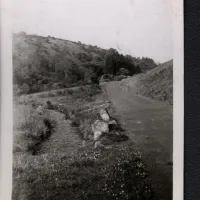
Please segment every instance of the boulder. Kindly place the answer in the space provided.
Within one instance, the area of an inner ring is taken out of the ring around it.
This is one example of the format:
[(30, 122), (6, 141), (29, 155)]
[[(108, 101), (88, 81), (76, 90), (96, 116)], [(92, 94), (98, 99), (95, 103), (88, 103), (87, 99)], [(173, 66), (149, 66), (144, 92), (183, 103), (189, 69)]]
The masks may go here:
[(106, 109), (101, 109), (100, 111), (100, 115), (103, 121), (108, 122), (110, 121), (110, 117)]
[(117, 122), (115, 120), (111, 120), (110, 122), (109, 120), (109, 125), (117, 125)]
[(100, 131), (95, 131), (94, 134), (94, 139), (95, 141), (98, 140), (103, 133)]
[(94, 134), (95, 131), (99, 131), (104, 133), (108, 133), (109, 131), (109, 127), (108, 123), (105, 122), (100, 120), (96, 120), (92, 125), (92, 130)]
[(108, 133), (109, 131), (109, 124), (105, 122), (100, 120), (96, 120), (92, 125), (92, 131), (94, 135), (94, 140), (98, 140), (103, 133)]

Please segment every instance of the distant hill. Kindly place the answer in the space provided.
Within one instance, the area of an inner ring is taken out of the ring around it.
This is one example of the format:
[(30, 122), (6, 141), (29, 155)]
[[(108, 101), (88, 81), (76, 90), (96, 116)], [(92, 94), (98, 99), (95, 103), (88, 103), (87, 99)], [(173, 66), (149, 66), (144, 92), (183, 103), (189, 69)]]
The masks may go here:
[(145, 73), (137, 75), (128, 79), (122, 81), (122, 85), (127, 87), (134, 87), (139, 95), (145, 96), (159, 101), (166, 102), (170, 104), (173, 104), (173, 60), (168, 61), (168, 62), (161, 64), (155, 68)]
[[(46, 37), (35, 35), (28, 35), (24, 32), (20, 32), (19, 34), (13, 34), (13, 71), (14, 91), (17, 93), (32, 93), (47, 90), (67, 87), (79, 85), (90, 84), (98, 81), (98, 79), (105, 71), (105, 57), (112, 51), (89, 45), (83, 44), (80, 42), (76, 42), (55, 38), (50, 36)], [(132, 74), (134, 74), (136, 70), (134, 70), (135, 67), (139, 68), (141, 72), (154, 68), (156, 65), (152, 59), (146, 58), (141, 59), (129, 56), (129, 58), (117, 53), (120, 60), (111, 63), (117, 67), (116, 71), (121, 67), (128, 66)]]

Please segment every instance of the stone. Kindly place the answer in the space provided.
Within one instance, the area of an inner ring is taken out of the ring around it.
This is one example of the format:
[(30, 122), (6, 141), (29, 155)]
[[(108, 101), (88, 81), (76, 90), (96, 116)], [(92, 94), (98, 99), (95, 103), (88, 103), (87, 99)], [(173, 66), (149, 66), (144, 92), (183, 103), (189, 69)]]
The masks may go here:
[(109, 131), (109, 127), (108, 123), (105, 122), (100, 120), (96, 120), (92, 125), (92, 130), (94, 134), (95, 131), (99, 131), (104, 133), (108, 133)]
[(101, 141), (97, 141), (96, 143), (95, 141), (94, 147), (95, 149), (99, 147), (104, 147), (106, 146), (102, 144)]
[(111, 120), (110, 122), (109, 120), (109, 125), (117, 125), (117, 124), (116, 120)]
[(103, 133), (100, 131), (95, 131), (94, 134), (94, 139), (95, 141), (98, 140)]
[(100, 120), (96, 120), (92, 125), (91, 128), (92, 126), (92, 131), (94, 135), (94, 140), (98, 140), (101, 136), (103, 133), (108, 133), (109, 131), (109, 127), (108, 123), (104, 122)]
[(103, 121), (108, 122), (110, 121), (110, 117), (106, 109), (101, 109), (100, 112), (99, 112), (101, 117)]

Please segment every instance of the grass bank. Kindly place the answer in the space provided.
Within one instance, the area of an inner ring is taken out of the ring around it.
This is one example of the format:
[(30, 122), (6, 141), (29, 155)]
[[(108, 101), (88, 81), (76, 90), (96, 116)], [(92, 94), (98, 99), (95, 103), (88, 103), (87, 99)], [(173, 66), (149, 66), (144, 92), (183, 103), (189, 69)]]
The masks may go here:
[(38, 199), (46, 200), (55, 199), (77, 200), (88, 199), (94, 200), (95, 199), (130, 199), (141, 200), (154, 199), (151, 189), (148, 183), (148, 175), (141, 161), (141, 155), (134, 148), (133, 144), (128, 143), (124, 146), (114, 146), (109, 149), (103, 149), (83, 148), (74, 153), (70, 156), (66, 156), (65, 154), (45, 154), (41, 156), (19, 156), (14, 159), (13, 175), (14, 179), (13, 184), (13, 199), (20, 199), (22, 195), (27, 199), (35, 200)]
[[(89, 145), (81, 146), (71, 152), (56, 151), (52, 153), (43, 152), (42, 154), (34, 155), (28, 153), (30, 148), (27, 146), (35, 146), (36, 142), (41, 141), (41, 130), (47, 129), (44, 120), (47, 119), (52, 125), (54, 121), (52, 117), (55, 113), (64, 111), (69, 114), (71, 108), (75, 111), (67, 120), (72, 120), (72, 124), (76, 122), (78, 132), (73, 134), (80, 134), (82, 140), (92, 141), (91, 123), (98, 118), (99, 104), (97, 96), (102, 94), (96, 87), (95, 91), (89, 91), (84, 88), (78, 90), (64, 93), (56, 91), (54, 95), (39, 94), (37, 98), (32, 95), (31, 98), (26, 96), (16, 107), (22, 111), (15, 113), (14, 138), (15, 136), (14, 145), (18, 147), (14, 149), (13, 162), (13, 187), (12, 200), (34, 200), (38, 199), (45, 200), (55, 199), (62, 200), (80, 200), (125, 199), (146, 200), (155, 199), (149, 183), (148, 175), (142, 162), (141, 155), (133, 143), (129, 141), (119, 142), (114, 134), (102, 138), (103, 142), (110, 144), (103, 148), (100, 147), (95, 149), (93, 145)], [(51, 129), (55, 131), (54, 135), (56, 138), (57, 130), (62, 131), (62, 133), (71, 134), (70, 130), (62, 130), (63, 125), (66, 121), (66, 119), (60, 117), (56, 124), (56, 130), (53, 125)], [(34, 106), (44, 103), (48, 100), (52, 102), (53, 109), (44, 109), (42, 113), (37, 111)], [(63, 143), (64, 138), (61, 138)]]

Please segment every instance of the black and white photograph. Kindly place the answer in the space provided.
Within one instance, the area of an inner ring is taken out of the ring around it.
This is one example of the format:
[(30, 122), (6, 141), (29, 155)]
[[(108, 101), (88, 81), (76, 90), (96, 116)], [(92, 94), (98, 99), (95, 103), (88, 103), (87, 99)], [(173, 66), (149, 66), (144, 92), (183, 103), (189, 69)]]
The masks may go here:
[(172, 0), (36, 0), (17, 0), (12, 2), (12, 100), (13, 104), (12, 147), (12, 200), (173, 200), (173, 195), (173, 83), (174, 60), (173, 45), (173, 5)]

